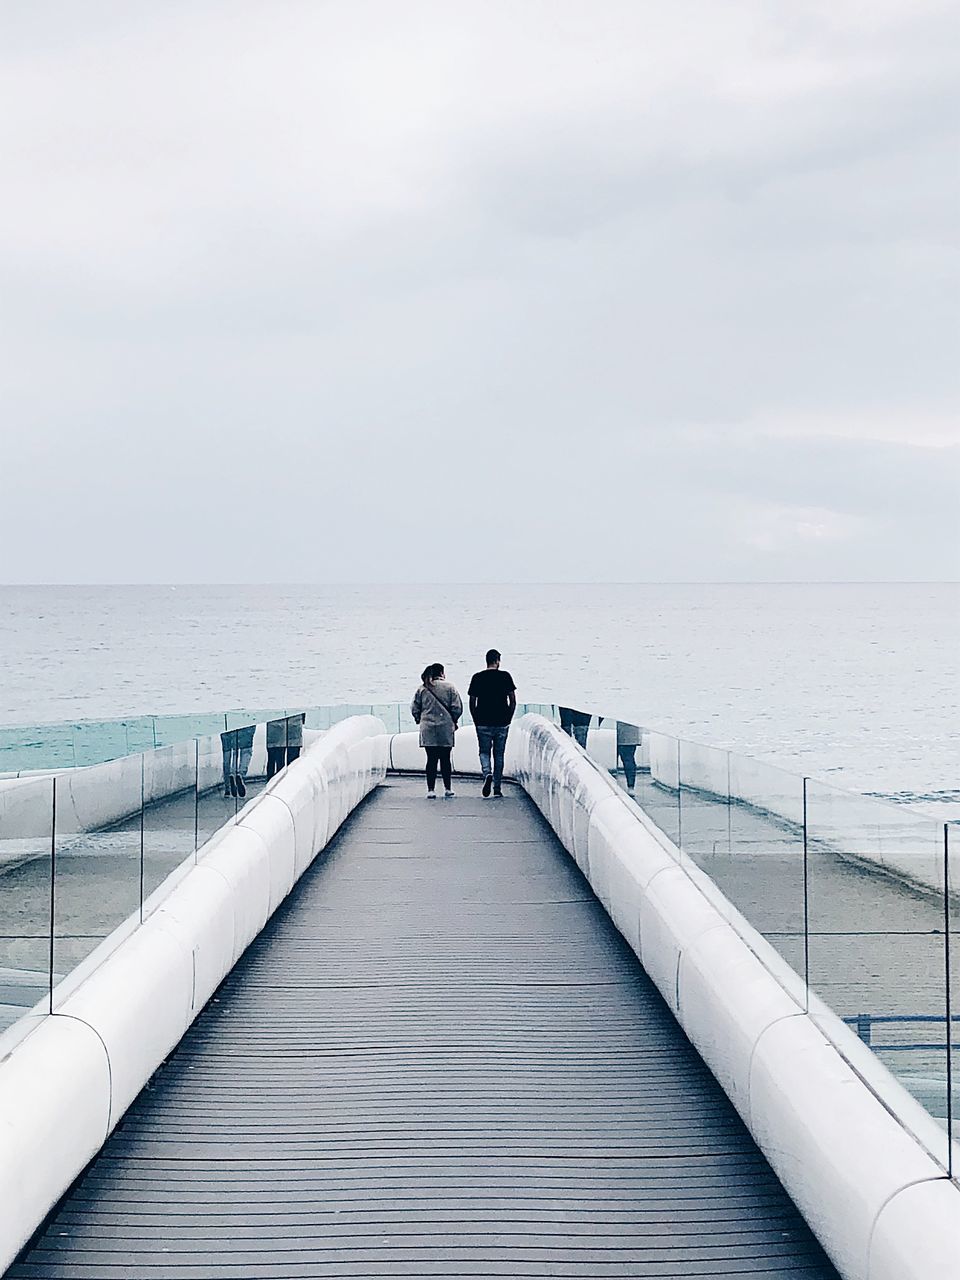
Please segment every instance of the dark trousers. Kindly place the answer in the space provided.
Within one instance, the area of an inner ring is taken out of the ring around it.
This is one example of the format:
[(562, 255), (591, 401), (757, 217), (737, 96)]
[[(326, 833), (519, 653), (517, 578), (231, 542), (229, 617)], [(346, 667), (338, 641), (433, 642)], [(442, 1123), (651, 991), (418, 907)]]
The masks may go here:
[(633, 745), (620, 745), (617, 750), (622, 763), (627, 786), (632, 789), (635, 785), (637, 772), (636, 755), (637, 746)]
[(435, 787), (439, 765), (445, 789), (450, 790), (452, 777), (451, 766), (451, 747), (426, 746), (426, 777), (428, 789), (432, 791)]
[(478, 741), (481, 772), (485, 777), (492, 773), (494, 790), (498, 793), (501, 791), (505, 751), (505, 747), (510, 725), (487, 726), (475, 725)]
[(299, 757), (301, 750), (301, 746), (285, 746), (267, 747), (267, 771), (266, 776), (268, 780), (284, 768), (285, 764), (289, 764)]

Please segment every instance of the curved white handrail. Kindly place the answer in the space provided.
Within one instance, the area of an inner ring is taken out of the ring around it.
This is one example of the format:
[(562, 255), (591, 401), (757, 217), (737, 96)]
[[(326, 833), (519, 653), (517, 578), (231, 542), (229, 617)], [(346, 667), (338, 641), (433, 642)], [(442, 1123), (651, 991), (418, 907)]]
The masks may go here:
[(511, 731), (512, 764), (519, 778), (590, 883), (691, 1040), (726, 1091), (760, 1147), (845, 1280), (937, 1280), (960, 1276), (960, 1190), (894, 1115), (889, 1102), (898, 1093), (904, 1109), (916, 1113), (918, 1104), (890, 1077), (885, 1105), (787, 989), (733, 926), (734, 910), (718, 910), (719, 890), (709, 893), (680, 863), (680, 854), (567, 735), (542, 717), (529, 715), (518, 720)]
[(51, 1015), (35, 1011), (26, 1034), (18, 1023), (18, 1041), (6, 1050), (0, 1036), (0, 1269), (5, 1269), (71, 1182), (100, 1149), (119, 1119), (300, 876), (360, 800), (385, 777), (389, 742), (382, 722), (369, 716), (342, 721), (278, 776), (231, 824), (217, 832), (182, 876), (172, 878), (166, 894), (142, 925), (131, 918), (84, 963), (81, 980)]

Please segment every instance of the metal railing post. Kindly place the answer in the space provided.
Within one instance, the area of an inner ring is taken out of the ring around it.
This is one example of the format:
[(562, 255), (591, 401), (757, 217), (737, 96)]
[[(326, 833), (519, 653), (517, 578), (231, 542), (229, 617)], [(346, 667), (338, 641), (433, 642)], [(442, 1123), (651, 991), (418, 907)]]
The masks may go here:
[(803, 791), (802, 817), (803, 821), (803, 871), (802, 875), (803, 893), (804, 976), (805, 996), (805, 1012), (809, 1013), (810, 1005), (810, 945), (809, 896), (808, 832), (808, 777), (804, 776), (802, 785)]
[(50, 900), (49, 923), (50, 930), (48, 958), (49, 962), (48, 985), (48, 1013), (53, 1014), (54, 965), (55, 961), (55, 922), (56, 918), (55, 905), (56, 883), (56, 813), (57, 791), (57, 776), (53, 775), (52, 782), (51, 833)]
[(948, 1174), (952, 1179), (954, 1175), (953, 1108), (953, 1070), (952, 1055), (953, 1049), (952, 1026), (950, 882), (949, 867), (949, 824), (944, 822), (943, 831), (944, 938), (946, 1029), (945, 1041), (946, 1047), (946, 1120), (948, 1140)]

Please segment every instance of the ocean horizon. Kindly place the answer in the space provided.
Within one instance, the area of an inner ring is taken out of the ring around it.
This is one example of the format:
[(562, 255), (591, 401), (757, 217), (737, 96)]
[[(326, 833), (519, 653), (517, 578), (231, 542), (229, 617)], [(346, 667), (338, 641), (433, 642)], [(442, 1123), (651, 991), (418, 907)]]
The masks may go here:
[(960, 585), (953, 583), (428, 583), (36, 585), (0, 587), (0, 645), (5, 659), (0, 718), (3, 725), (266, 706), (408, 701), (424, 663), (443, 660), (453, 680), (464, 687), (490, 645), (500, 648), (525, 701), (565, 702), (762, 758), (857, 789), (960, 814), (960, 739), (956, 703), (960, 680)]

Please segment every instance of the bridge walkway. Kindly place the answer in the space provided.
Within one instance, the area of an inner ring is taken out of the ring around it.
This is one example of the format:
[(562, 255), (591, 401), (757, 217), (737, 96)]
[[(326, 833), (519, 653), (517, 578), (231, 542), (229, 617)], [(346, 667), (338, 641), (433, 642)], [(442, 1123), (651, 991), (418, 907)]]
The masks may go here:
[(523, 792), (511, 786), (504, 801), (482, 801), (468, 782), (456, 800), (428, 802), (413, 779), (391, 779), (362, 805), (256, 941), (108, 1142), (8, 1274), (16, 1280), (293, 1280), (300, 1277), (722, 1277), (836, 1279), (830, 1265), (727, 1101), (566, 854)]

